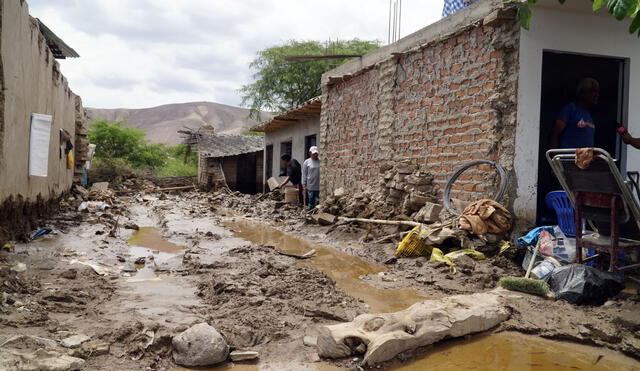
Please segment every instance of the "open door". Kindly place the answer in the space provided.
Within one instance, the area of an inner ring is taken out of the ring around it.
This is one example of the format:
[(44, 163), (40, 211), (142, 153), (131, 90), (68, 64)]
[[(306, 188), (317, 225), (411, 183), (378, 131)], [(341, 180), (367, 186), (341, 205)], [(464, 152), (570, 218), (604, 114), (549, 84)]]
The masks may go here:
[(564, 105), (574, 100), (577, 86), (582, 79), (588, 77), (596, 79), (600, 85), (600, 97), (598, 105), (590, 111), (596, 125), (595, 138), (596, 147), (603, 148), (618, 160), (618, 165), (622, 172), (625, 167), (626, 148), (622, 144), (616, 132), (617, 125), (626, 124), (626, 93), (628, 77), (627, 68), (627, 60), (619, 58), (586, 55), (548, 51), (543, 52), (540, 138), (537, 195), (537, 225), (557, 224), (555, 212), (547, 207), (545, 201), (545, 196), (551, 191), (562, 189), (550, 168), (545, 157), (545, 153), (549, 148), (549, 136), (557, 114)]

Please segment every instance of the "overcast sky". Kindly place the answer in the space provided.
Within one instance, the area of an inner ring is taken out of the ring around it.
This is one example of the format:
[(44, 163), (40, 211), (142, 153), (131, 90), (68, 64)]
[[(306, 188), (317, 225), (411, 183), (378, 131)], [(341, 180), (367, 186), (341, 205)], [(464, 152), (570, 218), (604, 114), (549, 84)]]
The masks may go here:
[[(291, 39), (304, 40), (352, 39), (379, 40), (386, 44), (389, 0), (113, 0), (28, 0), (31, 15), (39, 18), (80, 54), (81, 58), (59, 61), (73, 91), (82, 96), (84, 105), (88, 107), (111, 108), (136, 108), (191, 101), (210, 101), (239, 106), (241, 98), (237, 91), (243, 85), (251, 82), (252, 71), (247, 67), (257, 51)], [(405, 36), (438, 20), (442, 11), (442, 0), (403, 0), (401, 35)]]

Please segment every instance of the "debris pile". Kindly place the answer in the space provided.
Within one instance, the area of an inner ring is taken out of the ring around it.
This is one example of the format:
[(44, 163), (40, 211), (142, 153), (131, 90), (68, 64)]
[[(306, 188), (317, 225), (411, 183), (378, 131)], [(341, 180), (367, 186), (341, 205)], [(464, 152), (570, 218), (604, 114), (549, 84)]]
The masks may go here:
[(437, 191), (433, 184), (433, 175), (427, 172), (418, 169), (417, 165), (404, 161), (394, 166), (388, 165), (381, 167), (380, 171), (382, 175), (380, 179), (369, 187), (365, 187), (365, 191), (351, 194), (343, 188), (336, 189), (333, 195), (326, 198), (319, 208), (324, 212), (345, 217), (394, 219), (405, 219), (410, 218), (416, 221), (428, 223), (438, 221), (442, 206), (435, 203)]

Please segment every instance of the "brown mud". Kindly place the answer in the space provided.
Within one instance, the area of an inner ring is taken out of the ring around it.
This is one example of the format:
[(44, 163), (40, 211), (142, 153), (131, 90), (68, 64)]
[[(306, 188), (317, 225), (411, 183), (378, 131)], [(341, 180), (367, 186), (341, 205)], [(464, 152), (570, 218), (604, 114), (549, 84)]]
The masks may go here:
[[(505, 257), (494, 255), (485, 261), (460, 260), (457, 273), (424, 258), (392, 260), (395, 242), (377, 243), (362, 238), (366, 234), (386, 235), (395, 230), (388, 228), (375, 231), (353, 225), (321, 227), (304, 223), (298, 209), (286, 206), (276, 210), (271, 200), (256, 201), (255, 197), (191, 192), (174, 194), (132, 195), (116, 198), (112, 209), (94, 214), (79, 214), (73, 204), (48, 221), (54, 232), (29, 243), (17, 243), (14, 251), (0, 253), (0, 342), (14, 334), (32, 335), (59, 341), (72, 334), (85, 334), (92, 339), (78, 349), (55, 349), (87, 360), (83, 369), (100, 370), (179, 369), (171, 359), (171, 337), (195, 323), (208, 322), (219, 330), (232, 347), (259, 351), (259, 363), (228, 363), (210, 370), (357, 370), (360, 359), (319, 360), (313, 348), (303, 345), (303, 336), (314, 336), (319, 325), (348, 321), (360, 313), (395, 311), (420, 300), (493, 289), (502, 275), (521, 275), (521, 268)], [(489, 333), (440, 343), (435, 346), (401, 354), (397, 359), (380, 367), (387, 370), (452, 369), (638, 369), (639, 363), (614, 351), (620, 351), (636, 359), (640, 357), (640, 300), (632, 288), (600, 307), (581, 307), (525, 295), (506, 304), (512, 313), (510, 319)], [(276, 250), (299, 254), (315, 249), (316, 255), (304, 260), (278, 254)], [(17, 263), (25, 263), (27, 270), (21, 273), (10, 270)], [(100, 344), (110, 344), (108, 353), (96, 352)], [(141, 226), (137, 232), (122, 226), (134, 224)]]

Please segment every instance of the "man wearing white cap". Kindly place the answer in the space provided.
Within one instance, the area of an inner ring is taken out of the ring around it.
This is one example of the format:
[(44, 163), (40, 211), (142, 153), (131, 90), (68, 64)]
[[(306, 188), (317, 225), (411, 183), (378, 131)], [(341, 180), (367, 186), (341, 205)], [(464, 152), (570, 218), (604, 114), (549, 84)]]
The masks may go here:
[(302, 167), (302, 185), (307, 197), (307, 206), (309, 210), (313, 209), (319, 203), (320, 183), (320, 167), (319, 154), (317, 146), (312, 146), (309, 150), (311, 157), (305, 160)]

